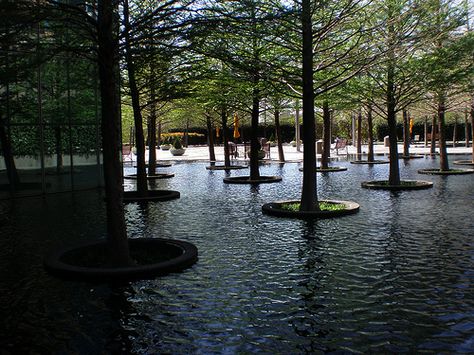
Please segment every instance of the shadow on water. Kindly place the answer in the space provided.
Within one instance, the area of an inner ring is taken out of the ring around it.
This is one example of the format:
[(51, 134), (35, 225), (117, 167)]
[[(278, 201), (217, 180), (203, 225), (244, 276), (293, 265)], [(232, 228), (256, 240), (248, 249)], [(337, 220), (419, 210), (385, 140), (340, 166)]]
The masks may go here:
[[(45, 200), (38, 198), (0, 202), (0, 343), (7, 353), (179, 353), (278, 353), (293, 354), (330, 352), (349, 353), (472, 352), (473, 294), (472, 202), (474, 198), (473, 176), (422, 177), (435, 183), (431, 190), (391, 192), (360, 189), (360, 180), (387, 178), (388, 166), (351, 166), (347, 171), (326, 176), (318, 175), (318, 192), (325, 198), (344, 198), (361, 203), (359, 214), (328, 220), (290, 220), (262, 215), (261, 205), (270, 201), (298, 198), (301, 192), (301, 174), (298, 163), (262, 167), (262, 175), (282, 174), (283, 182), (258, 186), (223, 184), (221, 173), (203, 173), (203, 164), (175, 164), (176, 178), (156, 182), (156, 188), (180, 190), (181, 199), (148, 205), (128, 204), (125, 208), (129, 235), (185, 239), (199, 247), (199, 263), (182, 273), (121, 286), (94, 286), (53, 279), (42, 270), (42, 257), (50, 247), (63, 243), (104, 237), (106, 228), (103, 195), (95, 191), (51, 196)], [(436, 160), (416, 159), (400, 168), (404, 179), (420, 179), (416, 169), (436, 166)]]

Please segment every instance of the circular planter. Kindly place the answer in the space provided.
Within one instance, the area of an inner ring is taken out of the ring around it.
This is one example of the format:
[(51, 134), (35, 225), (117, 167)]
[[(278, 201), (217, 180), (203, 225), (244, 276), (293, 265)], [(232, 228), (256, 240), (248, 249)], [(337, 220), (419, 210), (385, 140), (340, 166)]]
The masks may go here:
[[(156, 168), (161, 168), (170, 167), (173, 165), (170, 163), (156, 163)], [(149, 164), (147, 164), (149, 163), (145, 164), (145, 167), (149, 168)], [(132, 166), (135, 168), (137, 168), (137, 165)]]
[(399, 155), (399, 159), (409, 160), (410, 159), (417, 159), (424, 158), (424, 156), (422, 155), (409, 155), (407, 156), (403, 155)]
[(249, 167), (247, 166), (232, 165), (230, 166), (220, 165), (216, 165), (214, 166), (207, 166), (206, 169), (209, 170), (232, 170), (245, 169)]
[[(322, 173), (329, 172), (334, 172), (347, 171), (347, 168), (345, 167), (328, 167), (327, 169), (319, 168), (321, 167), (316, 167), (316, 172), (324, 172)], [(299, 171), (303, 171), (305, 169), (303, 168), (299, 168)]]
[(255, 184), (270, 183), (274, 183), (279, 182), (283, 179), (282, 178), (278, 176), (260, 176), (259, 179), (250, 179), (250, 176), (239, 176), (235, 177), (228, 177), (223, 179), (224, 183), (233, 184)]
[(172, 155), (175, 156), (181, 156), (185, 153), (185, 149), (183, 148), (178, 149), (174, 148), (170, 148), (169, 150)]
[[(171, 173), (155, 173), (157, 174), (148, 175), (146, 176), (147, 180), (151, 180), (162, 179), (171, 178), (175, 176), (175, 174)], [(130, 175), (124, 176), (125, 179), (137, 180), (137, 174), (132, 174)]]
[(376, 160), (372, 161), (360, 160), (355, 160), (357, 161), (352, 161), (349, 163), (354, 164), (360, 164), (360, 165), (364, 164), (368, 165), (383, 164), (389, 164), (389, 161), (387, 160)]
[(471, 160), (457, 160), (452, 163), (458, 165), (463, 165), (474, 166), (474, 162)]
[(294, 203), (301, 202), (298, 200), (291, 200), (287, 201), (281, 201), (264, 204), (262, 207), (262, 212), (265, 214), (274, 216), (279, 217), (296, 218), (303, 219), (326, 218), (342, 217), (343, 216), (353, 214), (358, 212), (360, 206), (355, 202), (350, 201), (334, 200), (320, 200), (320, 202), (334, 203), (339, 204), (344, 204), (345, 206), (344, 210), (332, 211), (289, 211), (282, 208), (281, 205), (285, 203)]
[(443, 171), (439, 169), (422, 169), (418, 170), (419, 175), (420, 174), (439, 175), (459, 175), (470, 174), (474, 173), (474, 170), (464, 169), (450, 169), (446, 171)]
[(164, 151), (169, 150), (170, 150), (171, 146), (172, 145), (165, 144), (164, 145), (160, 145), (160, 149)]
[(403, 185), (387, 185), (388, 180), (375, 180), (373, 181), (366, 181), (361, 183), (361, 187), (369, 189), (378, 189), (395, 191), (408, 190), (416, 190), (427, 189), (433, 187), (433, 183), (428, 181), (414, 180), (403, 180), (400, 182), (405, 182), (409, 184)]
[(180, 198), (180, 194), (178, 191), (170, 190), (148, 190), (148, 197), (140, 197), (137, 191), (125, 191), (123, 194), (123, 202), (126, 203), (140, 202), (159, 201), (166, 201)]
[(131, 257), (137, 264), (123, 267), (108, 267), (102, 257), (107, 254), (106, 240), (91, 241), (71, 246), (61, 248), (47, 255), (44, 261), (44, 267), (50, 274), (67, 279), (98, 282), (121, 281), (126, 281), (151, 278), (175, 272), (179, 272), (192, 266), (198, 259), (198, 250), (194, 245), (188, 242), (176, 240), (152, 238), (139, 238), (128, 240)]

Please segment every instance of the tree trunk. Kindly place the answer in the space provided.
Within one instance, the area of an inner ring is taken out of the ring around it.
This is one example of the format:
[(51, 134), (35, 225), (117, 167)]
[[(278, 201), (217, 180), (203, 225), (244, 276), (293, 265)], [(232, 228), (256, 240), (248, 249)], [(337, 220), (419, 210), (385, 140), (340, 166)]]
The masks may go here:
[(474, 94), (471, 98), (471, 106), (470, 110), (471, 122), (471, 133), (472, 145), (471, 143), (472, 149), (472, 161), (474, 164)]
[(439, 135), (440, 157), (440, 171), (449, 171), (449, 165), (448, 161), (446, 144), (445, 114), (445, 99), (444, 94), (440, 94), (438, 98), (438, 111), (439, 131)]
[(390, 64), (388, 68), (387, 85), (387, 116), (389, 132), (389, 158), (390, 162), (389, 179), (389, 185), (400, 185), (399, 161), (398, 156), (397, 129), (396, 115), (395, 106), (395, 94), (394, 71), (394, 66)]
[(457, 139), (457, 128), (458, 120), (457, 116), (455, 116), (455, 120), (453, 128), (453, 139), (452, 137), (453, 143), (453, 147), (456, 147)]
[(404, 108), (403, 113), (403, 156), (405, 157), (409, 157), (410, 136), (409, 127), (409, 123), (408, 112)]
[(275, 109), (274, 113), (275, 129), (277, 143), (279, 159), (280, 162), (285, 162), (283, 147), (282, 143), (282, 139), (280, 121), (280, 111), (279, 109)]
[(20, 183), (20, 179), (16, 167), (14, 159), (13, 154), (10, 138), (7, 133), (5, 125), (1, 121), (0, 126), (0, 140), (4, 161), (6, 168), (8, 180), (12, 190), (18, 190)]
[(433, 115), (432, 120), (431, 136), (430, 147), (430, 152), (433, 156), (436, 152), (436, 139), (437, 127), (437, 115)]
[(129, 19), (129, 11), (128, 0), (124, 0), (123, 5), (124, 26), (125, 32), (125, 56), (128, 74), (130, 93), (132, 101), (132, 105), (134, 118), (137, 162), (137, 192), (140, 197), (146, 197), (148, 194), (148, 189), (146, 172), (145, 153), (145, 144), (143, 128), (143, 120), (141, 111), (139, 93), (135, 76), (135, 66), (133, 61), (131, 43), (131, 27)]
[(300, 125), (299, 112), (300, 110), (299, 105), (297, 100), (297, 104), (295, 108), (295, 134), (296, 148), (297, 152), (301, 152), (301, 148), (300, 129)]
[(425, 117), (424, 124), (424, 147), (426, 148), (428, 145), (428, 122), (427, 117)]
[(466, 109), (465, 114), (465, 146), (466, 148), (469, 147), (469, 127), (468, 116), (468, 112)]
[(101, 125), (103, 156), (104, 178), (106, 197), (107, 231), (107, 240), (109, 257), (112, 265), (128, 265), (130, 261), (127, 234), (123, 208), (122, 167), (120, 160), (121, 147), (120, 116), (120, 93), (118, 85), (118, 73), (119, 69), (118, 52), (119, 43), (117, 34), (118, 28), (115, 18), (113, 0), (103, 0), (98, 3), (98, 59), (101, 100)]
[(259, 100), (260, 102), (259, 91), (257, 87), (258, 81), (257, 76), (254, 76), (253, 84), (254, 84), (253, 92), (252, 97), (253, 98), (252, 103), (251, 129), (250, 140), (250, 180), (256, 180), (260, 178), (259, 168), (258, 164), (259, 164), (258, 152), (261, 147), (258, 141), (258, 131), (259, 109)]
[(226, 166), (230, 166), (230, 155), (228, 142), (229, 142), (228, 134), (227, 119), (227, 112), (225, 108), (222, 108), (221, 112), (222, 132), (222, 137), (224, 148), (224, 165)]
[(208, 138), (209, 156), (210, 162), (214, 162), (216, 161), (214, 145), (213, 129), (211, 120), (211, 116), (209, 114), (205, 114), (208, 134)]
[(368, 159), (367, 157), (368, 162), (373, 162), (374, 160), (374, 155), (373, 134), (373, 125), (372, 106), (370, 105), (369, 104), (367, 113), (368, 129)]
[(62, 172), (63, 168), (62, 144), (61, 133), (61, 129), (59, 125), (54, 128), (55, 135), (56, 155), (56, 171), (58, 174)]
[(150, 93), (150, 114), (148, 122), (148, 137), (149, 147), (148, 170), (148, 175), (156, 175), (156, 144), (157, 146), (156, 137), (156, 123), (157, 119), (156, 114), (156, 109), (155, 92), (152, 83), (152, 87)]
[(303, 123), (304, 127), (303, 134), (304, 147), (303, 154), (303, 181), (300, 210), (303, 211), (320, 211), (317, 195), (316, 170), (315, 133), (314, 98), (313, 75), (313, 48), (312, 50), (313, 41), (311, 11), (311, 0), (302, 0), (302, 9), (301, 13), (302, 29), (302, 41), (303, 47), (302, 56), (303, 66), (302, 70), (303, 88)]
[(362, 113), (360, 108), (359, 110), (357, 120), (357, 145), (356, 149), (357, 153), (357, 160), (361, 160), (362, 152)]
[(330, 151), (331, 140), (330, 139), (331, 120), (329, 106), (328, 101), (325, 100), (323, 103), (323, 131), (324, 129), (323, 136), (323, 149), (321, 159), (321, 168), (327, 169), (329, 165)]
[(157, 141), (157, 144), (158, 146), (162, 144), (162, 138), (161, 140), (162, 130), (162, 126), (161, 119), (158, 123)]

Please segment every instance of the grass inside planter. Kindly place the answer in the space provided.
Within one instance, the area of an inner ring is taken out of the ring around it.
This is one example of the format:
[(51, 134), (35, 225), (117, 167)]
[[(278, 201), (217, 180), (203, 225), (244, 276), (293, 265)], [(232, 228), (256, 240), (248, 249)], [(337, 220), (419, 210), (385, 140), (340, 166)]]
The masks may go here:
[[(416, 181), (412, 181), (400, 180), (400, 184), (395, 186), (416, 186), (418, 182)], [(383, 186), (392, 186), (389, 182), (388, 180), (384, 181), (377, 181), (376, 184)]]
[[(344, 210), (345, 208), (345, 204), (339, 203), (335, 203), (323, 201), (319, 202), (320, 211), (335, 211)], [(300, 202), (291, 202), (289, 203), (283, 203), (279, 206), (284, 210), (286, 210), (292, 212), (298, 212), (300, 209)]]

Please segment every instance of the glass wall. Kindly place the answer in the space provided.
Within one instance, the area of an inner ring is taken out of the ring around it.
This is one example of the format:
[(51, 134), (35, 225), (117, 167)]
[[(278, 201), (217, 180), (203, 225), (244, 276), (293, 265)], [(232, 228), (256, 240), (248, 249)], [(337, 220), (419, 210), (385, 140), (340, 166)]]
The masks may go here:
[(26, 25), (21, 19), (13, 18), (11, 22), (0, 25), (4, 33), (1, 37), (0, 50), (0, 199), (98, 187), (102, 185), (101, 148), (99, 131), (100, 127), (97, 66), (90, 53), (84, 50), (80, 53), (73, 50), (77, 46), (87, 48), (87, 40), (71, 28), (45, 21)]

